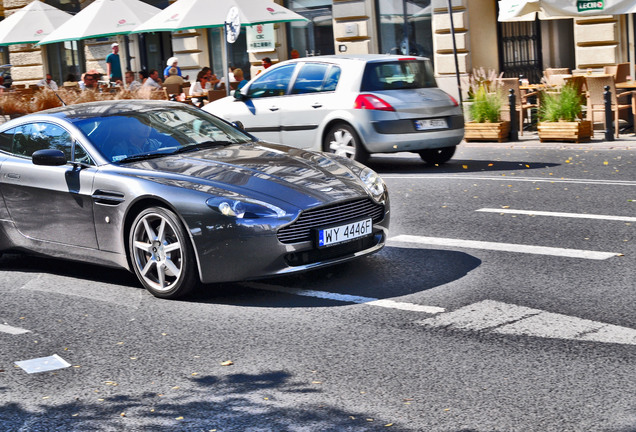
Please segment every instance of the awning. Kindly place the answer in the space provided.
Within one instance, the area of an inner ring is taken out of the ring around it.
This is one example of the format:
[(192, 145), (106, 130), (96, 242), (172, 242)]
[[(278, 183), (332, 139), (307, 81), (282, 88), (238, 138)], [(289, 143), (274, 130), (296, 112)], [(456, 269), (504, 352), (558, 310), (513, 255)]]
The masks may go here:
[(636, 13), (636, 3), (632, 0), (500, 0), (498, 21), (502, 22), (511, 21), (523, 21), (534, 20), (538, 13), (540, 19), (550, 19), (580, 17), (606, 15), (618, 15), (632, 13)]

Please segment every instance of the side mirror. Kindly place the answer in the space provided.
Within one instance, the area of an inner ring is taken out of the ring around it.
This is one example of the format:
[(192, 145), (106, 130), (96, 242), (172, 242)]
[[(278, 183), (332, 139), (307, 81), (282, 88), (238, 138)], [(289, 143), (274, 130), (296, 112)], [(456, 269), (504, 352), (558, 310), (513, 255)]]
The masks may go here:
[(53, 149), (43, 149), (35, 151), (32, 155), (32, 163), (36, 165), (53, 166), (58, 166), (65, 165), (67, 162), (65, 154), (61, 150)]
[(248, 99), (248, 97), (246, 95), (242, 94), (240, 90), (236, 89), (238, 90), (235, 90), (233, 95), (235, 99), (236, 100), (243, 101)]

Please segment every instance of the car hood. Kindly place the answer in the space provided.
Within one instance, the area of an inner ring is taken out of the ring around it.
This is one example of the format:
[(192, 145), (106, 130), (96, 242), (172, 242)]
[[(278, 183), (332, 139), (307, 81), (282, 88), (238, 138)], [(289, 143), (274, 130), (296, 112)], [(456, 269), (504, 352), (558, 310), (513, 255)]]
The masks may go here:
[(360, 170), (359, 166), (347, 160), (337, 160), (331, 155), (260, 142), (257, 143), (236, 144), (125, 164), (120, 167), (127, 170), (127, 174), (145, 178), (159, 183), (177, 185), (211, 193), (215, 195), (227, 190), (254, 198), (270, 197), (303, 208), (367, 195), (367, 191), (358, 177), (351, 171)]

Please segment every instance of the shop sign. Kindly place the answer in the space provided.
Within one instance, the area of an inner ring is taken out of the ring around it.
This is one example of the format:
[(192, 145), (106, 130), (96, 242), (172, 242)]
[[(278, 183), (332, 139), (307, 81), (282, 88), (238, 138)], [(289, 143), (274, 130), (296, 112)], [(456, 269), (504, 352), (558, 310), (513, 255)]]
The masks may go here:
[(270, 23), (271, 24), (259, 24), (247, 27), (246, 28), (247, 52), (270, 52), (275, 50), (276, 44), (274, 25)]
[(578, 12), (592, 11), (604, 11), (604, 0), (598, 0), (594, 1), (586, 0), (577, 0), (577, 6)]

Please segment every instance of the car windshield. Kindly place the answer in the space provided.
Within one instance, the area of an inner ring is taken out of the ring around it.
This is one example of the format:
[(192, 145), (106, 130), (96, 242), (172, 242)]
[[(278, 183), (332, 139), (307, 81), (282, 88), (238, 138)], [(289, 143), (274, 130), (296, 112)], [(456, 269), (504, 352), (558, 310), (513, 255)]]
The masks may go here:
[(155, 106), (147, 109), (115, 112), (111, 115), (105, 113), (98, 116), (91, 116), (76, 120), (75, 125), (82, 131), (104, 158), (111, 162), (117, 162), (140, 158), (144, 156), (153, 157), (181, 152), (190, 148), (197, 149), (217, 145), (252, 142), (253, 138), (230, 125), (200, 110), (186, 109), (176, 109), (172, 106), (163, 108)]
[(388, 62), (371, 62), (366, 65), (362, 82), (361, 91), (376, 91), (402, 89), (408, 89), (436, 87), (436, 84), (432, 67), (430, 61), (426, 60), (406, 59)]

